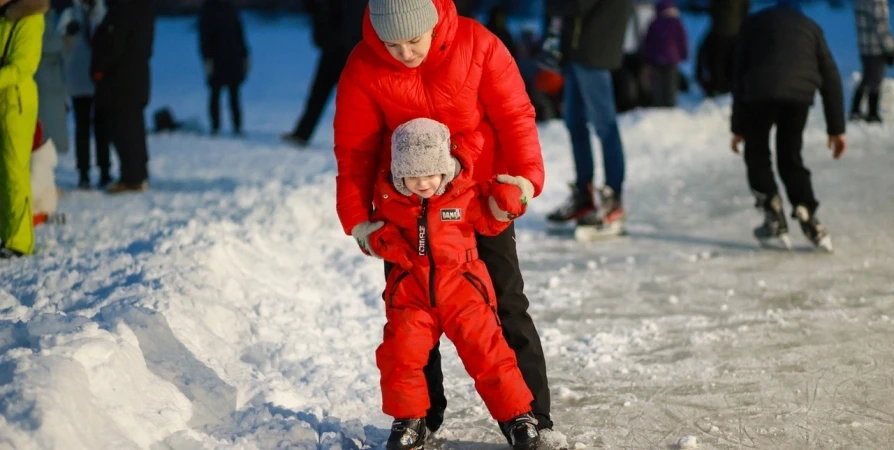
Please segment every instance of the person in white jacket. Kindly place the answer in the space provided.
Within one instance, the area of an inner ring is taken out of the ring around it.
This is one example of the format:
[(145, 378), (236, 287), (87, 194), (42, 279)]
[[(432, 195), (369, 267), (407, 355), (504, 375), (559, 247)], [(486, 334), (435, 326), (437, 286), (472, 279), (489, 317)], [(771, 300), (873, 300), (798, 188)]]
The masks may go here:
[(106, 7), (103, 0), (74, 0), (73, 6), (66, 9), (61, 15), (56, 31), (62, 38), (64, 43), (67, 72), (67, 84), (68, 92), (71, 97), (75, 118), (75, 143), (78, 169), (80, 174), (79, 188), (88, 190), (91, 186), (90, 177), (91, 162), (90, 145), (91, 124), (96, 142), (96, 162), (100, 172), (99, 188), (103, 188), (111, 182), (110, 170), (109, 141), (104, 119), (95, 112), (94, 101), (95, 86), (90, 73), (92, 53), (91, 42), (93, 34), (106, 15)]
[(43, 40), (41, 60), (34, 78), (39, 90), (39, 102), (38, 117), (42, 124), (44, 135), (53, 140), (58, 151), (67, 153), (69, 146), (68, 129), (66, 113), (66, 105), (67, 101), (65, 65), (63, 55), (63, 41), (56, 31), (56, 25), (60, 16), (60, 11), (56, 9), (50, 9), (45, 15), (45, 28)]

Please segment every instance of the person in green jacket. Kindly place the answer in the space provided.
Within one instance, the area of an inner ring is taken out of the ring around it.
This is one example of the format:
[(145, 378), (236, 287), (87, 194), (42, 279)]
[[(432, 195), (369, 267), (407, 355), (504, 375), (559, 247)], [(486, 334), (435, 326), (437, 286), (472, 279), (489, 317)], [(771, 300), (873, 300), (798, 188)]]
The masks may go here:
[(43, 13), (49, 8), (49, 0), (0, 0), (0, 93), (0, 259), (32, 254), (34, 246), (34, 238), (30, 176), (30, 159), (37, 119), (38, 103), (38, 94), (34, 76), (41, 58), (44, 23)]

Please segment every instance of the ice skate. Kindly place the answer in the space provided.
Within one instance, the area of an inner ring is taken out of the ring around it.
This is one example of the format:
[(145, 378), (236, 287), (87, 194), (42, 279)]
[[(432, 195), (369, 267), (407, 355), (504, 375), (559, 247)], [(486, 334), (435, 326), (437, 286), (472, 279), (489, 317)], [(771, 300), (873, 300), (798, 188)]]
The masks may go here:
[(802, 205), (798, 205), (795, 209), (793, 215), (799, 222), (802, 230), (807, 238), (813, 243), (816, 248), (829, 253), (833, 253), (833, 248), (830, 234), (820, 222), (816, 216), (810, 212), (806, 206)]
[(791, 250), (792, 246), (791, 240), (788, 234), (787, 222), (783, 208), (781, 199), (777, 193), (771, 197), (767, 198), (761, 194), (757, 194), (758, 200), (757, 206), (763, 209), (765, 217), (763, 224), (753, 230), (754, 235), (763, 247), (767, 247), (771, 248), (776, 247), (775, 242), (787, 249)]
[(425, 426), (425, 419), (397, 419), (393, 421), (390, 435), (385, 446), (386, 450), (424, 450), (426, 441), (427, 430)]
[(537, 422), (532, 414), (528, 413), (509, 420), (508, 422), (501, 424), (501, 429), (509, 442), (513, 450), (537, 450), (541, 448), (540, 443), (540, 435), (537, 429)]
[(624, 209), (620, 197), (609, 187), (605, 186), (598, 190), (599, 202), (598, 208), (579, 218), (575, 230), (575, 239), (579, 241), (590, 242), (601, 240), (626, 234)]
[(562, 227), (572, 220), (579, 219), (592, 212), (596, 209), (592, 191), (589, 187), (583, 192), (572, 184), (570, 187), (572, 191), (568, 199), (556, 209), (547, 216), (547, 221), (549, 226), (556, 228)]

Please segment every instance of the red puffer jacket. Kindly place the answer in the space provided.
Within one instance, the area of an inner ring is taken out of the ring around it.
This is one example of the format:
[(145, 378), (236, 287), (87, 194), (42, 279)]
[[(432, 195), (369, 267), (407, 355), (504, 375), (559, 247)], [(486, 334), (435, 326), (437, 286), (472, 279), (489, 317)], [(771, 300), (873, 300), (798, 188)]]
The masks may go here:
[(337, 212), (346, 233), (370, 218), (374, 185), (379, 174), (387, 171), (390, 160), (390, 141), (393, 130), (400, 124), (419, 117), (431, 118), (447, 125), (453, 135), (476, 131), (485, 135), (483, 149), (472, 145), (465, 149), (461, 139), (453, 142), (457, 147), (453, 151), (461, 162), (474, 161), (474, 179), (484, 181), (500, 173), (526, 177), (534, 186), (538, 196), (544, 182), (544, 168), (533, 109), (516, 64), (505, 47), (498, 38), (477, 22), (457, 15), (453, 0), (433, 0), (439, 14), (431, 49), (424, 62), (417, 68), (408, 68), (391, 56), (372, 28), (368, 11), (364, 19), (363, 40), (352, 53), (338, 83), (334, 126), (337, 167)]

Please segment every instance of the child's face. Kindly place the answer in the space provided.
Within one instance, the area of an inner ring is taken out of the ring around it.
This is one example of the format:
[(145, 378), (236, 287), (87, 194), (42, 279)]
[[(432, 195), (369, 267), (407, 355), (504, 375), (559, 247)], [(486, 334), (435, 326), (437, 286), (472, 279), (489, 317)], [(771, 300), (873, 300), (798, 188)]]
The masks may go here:
[(422, 198), (426, 199), (431, 197), (434, 195), (441, 183), (443, 176), (444, 175), (439, 174), (435, 175), (418, 177), (405, 177), (404, 182), (408, 190)]

